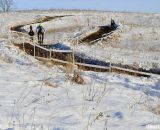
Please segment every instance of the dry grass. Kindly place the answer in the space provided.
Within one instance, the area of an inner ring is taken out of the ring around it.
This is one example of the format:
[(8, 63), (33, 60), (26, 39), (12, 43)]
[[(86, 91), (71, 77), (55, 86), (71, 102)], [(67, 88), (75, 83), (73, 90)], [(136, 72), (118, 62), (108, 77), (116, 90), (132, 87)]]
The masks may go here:
[(49, 81), (44, 81), (44, 85), (49, 86), (47, 87), (52, 87), (57, 88), (58, 86), (54, 84)]
[(7, 40), (8, 36), (7, 34), (2, 34), (1, 33), (0, 38), (6, 38)]
[(74, 64), (72, 63), (70, 63), (66, 65), (66, 73), (69, 74), (73, 74), (74, 70)]
[(83, 27), (80, 26), (71, 26), (67, 27), (59, 28), (53, 29), (49, 29), (48, 28), (47, 33), (53, 33), (57, 34), (59, 32), (60, 33), (64, 32), (62, 33), (72, 32), (72, 33), (76, 31), (78, 29)]
[(85, 82), (83, 78), (81, 77), (80, 72), (76, 70), (75, 72), (74, 70), (74, 76), (72, 80), (73, 81), (78, 84), (84, 84)]
[(46, 65), (48, 68), (52, 68), (54, 64), (52, 61), (45, 60), (41, 59), (38, 60), (40, 61), (42, 65)]
[(157, 106), (157, 107), (153, 109), (153, 113), (157, 114), (155, 115), (160, 115), (160, 105)]
[(111, 37), (104, 38), (102, 42), (104, 42), (105, 46), (107, 44), (113, 46), (116, 44), (116, 46), (118, 42), (119, 43), (121, 39), (121, 37), (120, 33), (115, 34), (111, 35)]
[(74, 82), (78, 84), (84, 84), (84, 79), (81, 77), (80, 72), (78, 69), (78, 66), (73, 63), (75, 62), (70, 62), (72, 63), (66, 64), (66, 75), (68, 80), (72, 80)]
[(142, 33), (138, 33), (140, 34), (132, 34), (132, 41), (136, 42), (139, 41), (143, 41), (144, 38), (143, 37)]

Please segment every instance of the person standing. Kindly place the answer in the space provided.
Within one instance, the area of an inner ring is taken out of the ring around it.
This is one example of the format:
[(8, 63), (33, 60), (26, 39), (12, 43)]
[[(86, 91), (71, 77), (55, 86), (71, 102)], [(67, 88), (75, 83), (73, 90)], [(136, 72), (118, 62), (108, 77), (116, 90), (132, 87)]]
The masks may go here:
[(36, 29), (36, 30), (38, 37), (38, 43), (40, 43), (40, 45), (43, 44), (44, 36), (45, 30), (43, 26), (41, 25), (43, 24), (39, 24)]
[(115, 23), (115, 22), (112, 18), (111, 20), (111, 26), (114, 27)]
[(34, 27), (30, 26), (30, 30), (28, 34), (29, 34), (30, 38), (30, 41), (33, 42), (34, 38), (33, 39), (34, 33), (33, 28)]
[(111, 26), (114, 30), (115, 29), (118, 27), (117, 25), (113, 19), (111, 19)]

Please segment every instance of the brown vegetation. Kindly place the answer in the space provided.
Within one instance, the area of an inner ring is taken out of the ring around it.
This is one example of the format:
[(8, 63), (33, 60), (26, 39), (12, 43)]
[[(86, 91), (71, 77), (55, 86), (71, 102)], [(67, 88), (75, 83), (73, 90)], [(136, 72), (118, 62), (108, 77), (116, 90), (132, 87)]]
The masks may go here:
[(79, 71), (74, 71), (74, 76), (72, 80), (73, 81), (78, 84), (84, 84), (84, 80), (81, 76)]

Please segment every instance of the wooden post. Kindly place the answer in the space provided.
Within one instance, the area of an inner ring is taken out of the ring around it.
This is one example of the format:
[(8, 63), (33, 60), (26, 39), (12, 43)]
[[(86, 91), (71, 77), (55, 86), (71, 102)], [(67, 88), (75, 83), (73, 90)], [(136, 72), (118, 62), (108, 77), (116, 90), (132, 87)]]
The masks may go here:
[(76, 48), (77, 48), (79, 39), (78, 38), (77, 36)]
[(12, 43), (12, 32), (10, 30), (8, 34), (8, 39), (9, 43)]
[(90, 25), (89, 21), (90, 23), (89, 18), (89, 17), (87, 18), (88, 28)]
[(25, 51), (25, 46), (24, 43), (25, 45), (25, 40), (23, 36), (23, 51)]
[(72, 61), (74, 65), (75, 62), (74, 52), (74, 50), (72, 53), (72, 58), (73, 60)]
[(101, 44), (103, 41), (103, 35), (101, 38)]
[(35, 51), (36, 51), (35, 47), (36, 47), (34, 43), (34, 59), (36, 56), (35, 57), (36, 53)]
[(52, 52), (50, 47), (50, 57), (49, 57), (51, 61), (51, 54)]
[(111, 61), (110, 62), (110, 72), (112, 72), (112, 68)]
[(110, 54), (110, 72), (112, 72), (112, 66), (111, 59), (112, 59), (111, 56), (111, 52)]

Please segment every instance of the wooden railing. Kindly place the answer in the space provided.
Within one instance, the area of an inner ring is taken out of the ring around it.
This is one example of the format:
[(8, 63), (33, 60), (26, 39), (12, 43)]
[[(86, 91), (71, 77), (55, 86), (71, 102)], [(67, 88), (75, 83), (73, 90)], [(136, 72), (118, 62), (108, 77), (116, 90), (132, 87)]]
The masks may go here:
[[(73, 56), (75, 52), (74, 50), (63, 50), (49, 49), (44, 47), (37, 44), (37, 42), (35, 42), (35, 39), (32, 43), (30, 39), (30, 38), (27, 34), (20, 32), (14, 31), (10, 31), (9, 34), (9, 39), (13, 42), (17, 44), (23, 44), (23, 48), (24, 46), (23, 50), (25, 51), (25, 44), (27, 43), (34, 47), (34, 50), (33, 54), (35, 55), (32, 55), (36, 58), (42, 58), (47, 60), (47, 59), (52, 61), (59, 62), (67, 64), (68, 64), (72, 63), (70, 61), (66, 61), (54, 58), (51, 57), (52, 53), (71, 53)], [(88, 64), (82, 63), (74, 62), (75, 65), (94, 68), (100, 69), (107, 70), (111, 69), (110, 68), (110, 67), (95, 65)], [(50, 56), (49, 58), (41, 57), (36, 56), (36, 50), (35, 48), (38, 48), (43, 50), (47, 53), (48, 51)], [(74, 58), (73, 61), (75, 61)]]
[[(44, 47), (37, 44), (36, 40), (35, 40), (32, 42), (31, 43), (30, 37), (26, 34), (21, 32), (11, 31), (9, 33), (9, 39), (10, 41), (15, 43), (16, 44), (23, 44), (23, 49), (25, 52), (25, 45), (26, 43), (29, 44), (34, 47), (33, 54), (34, 57), (37, 58), (44, 58), (42, 59), (58, 62), (64, 64), (70, 64), (73, 62), (69, 61), (65, 61), (60, 59), (54, 58), (52, 57), (52, 53), (71, 53), (73, 56), (73, 61), (75, 61), (74, 59), (74, 55), (75, 51), (73, 49), (71, 50), (63, 50), (49, 49)], [(147, 77), (154, 76), (160, 76), (158, 75), (149, 73), (141, 72), (138, 71), (125, 68), (124, 68), (113, 66), (112, 67), (110, 62), (109, 66), (103, 66), (87, 64), (83, 63), (75, 62), (72, 64), (78, 65), (76, 66), (87, 67), (91, 68), (100, 69), (104, 71), (104, 72), (107, 71), (122, 73), (133, 75), (143, 76)], [(43, 57), (36, 56), (36, 49), (34, 48), (38, 48), (41, 49), (47, 53), (49, 52), (49, 57), (46, 57), (48, 58), (41, 56)], [(104, 35), (104, 37), (109, 35), (105, 34), (107, 35)], [(34, 37), (35, 39), (37, 38), (35, 37)]]

